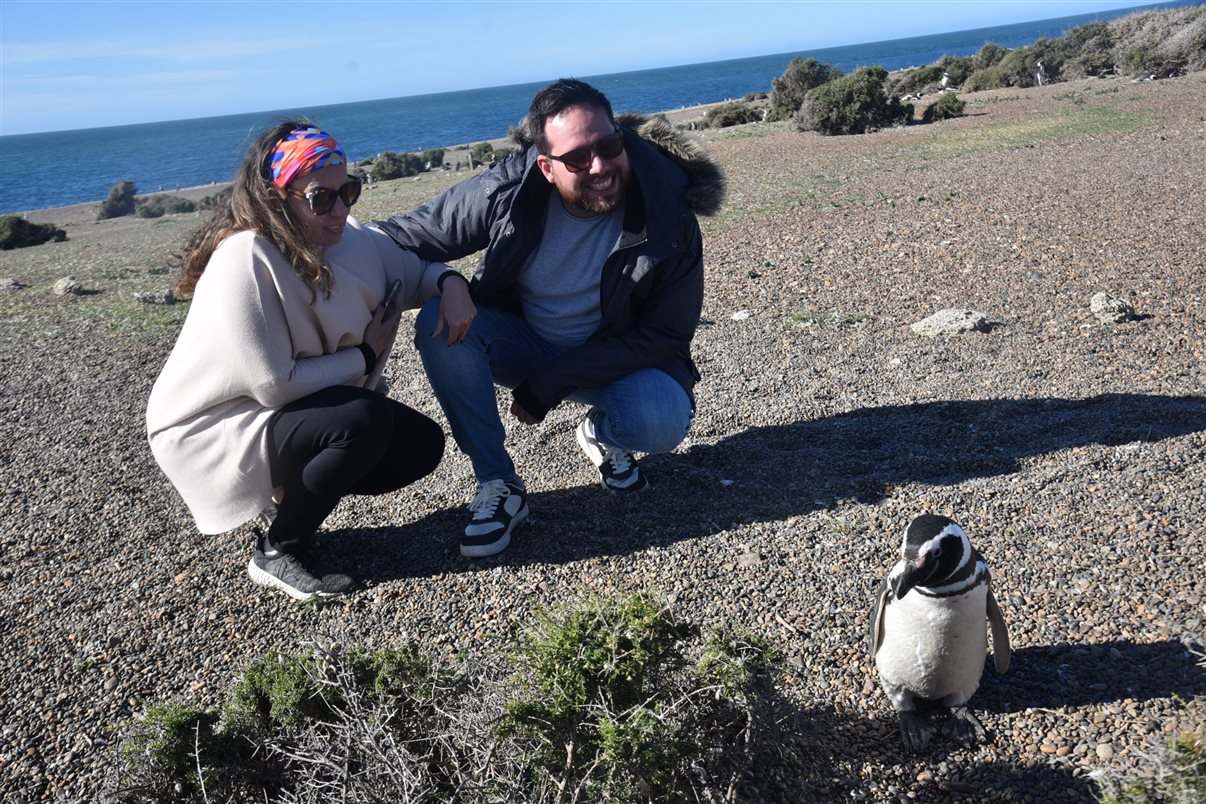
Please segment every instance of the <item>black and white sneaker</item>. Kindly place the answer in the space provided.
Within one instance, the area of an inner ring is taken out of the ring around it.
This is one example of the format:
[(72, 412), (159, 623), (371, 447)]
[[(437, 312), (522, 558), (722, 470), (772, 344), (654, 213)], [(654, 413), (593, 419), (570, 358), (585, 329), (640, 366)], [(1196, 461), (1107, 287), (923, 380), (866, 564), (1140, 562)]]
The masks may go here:
[(592, 408), (577, 427), (575, 435), (579, 445), (599, 471), (602, 487), (611, 493), (624, 493), (644, 490), (649, 487), (648, 481), (640, 471), (639, 465), (630, 453), (617, 447), (610, 447), (598, 439), (595, 417), (600, 411)]
[(276, 552), (270, 556), (263, 549), (263, 541), (261, 538), (248, 565), (248, 575), (254, 583), (283, 591), (296, 600), (308, 600), (315, 597), (326, 598), (345, 594), (355, 589), (355, 582), (348, 576), (338, 573), (329, 573), (319, 577), (310, 571), (302, 557), (282, 550)]
[(471, 522), (466, 528), (460, 543), (460, 551), (463, 556), (474, 558), (493, 556), (509, 546), (512, 531), (527, 517), (526, 491), (519, 483), (496, 479), (480, 483), (476, 495), (468, 507), (472, 514)]

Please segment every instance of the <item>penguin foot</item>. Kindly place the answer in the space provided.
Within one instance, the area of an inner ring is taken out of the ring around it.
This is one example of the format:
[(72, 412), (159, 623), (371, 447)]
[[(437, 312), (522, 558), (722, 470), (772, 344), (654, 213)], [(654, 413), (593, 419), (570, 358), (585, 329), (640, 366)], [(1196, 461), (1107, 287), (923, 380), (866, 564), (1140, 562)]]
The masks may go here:
[(901, 739), (906, 750), (917, 754), (925, 750), (935, 732), (934, 726), (916, 711), (902, 711), (899, 716)]
[(966, 745), (988, 742), (988, 736), (986, 731), (975, 716), (967, 706), (957, 706), (951, 708), (951, 717), (945, 724), (944, 733), (949, 737)]

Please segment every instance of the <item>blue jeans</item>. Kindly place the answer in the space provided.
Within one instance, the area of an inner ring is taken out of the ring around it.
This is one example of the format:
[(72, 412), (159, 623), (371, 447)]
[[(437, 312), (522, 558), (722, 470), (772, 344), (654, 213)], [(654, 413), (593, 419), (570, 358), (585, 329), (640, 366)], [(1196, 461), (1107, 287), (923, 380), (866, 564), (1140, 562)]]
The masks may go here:
[[(449, 347), (446, 330), (432, 337), (438, 318), (439, 297), (431, 299), (419, 312), (416, 322), (416, 344), (432, 388), (449, 422), (456, 443), (471, 460), (477, 480), (520, 480), (505, 445), (505, 428), (500, 417), (495, 391), (496, 383), (512, 389), (522, 382), (532, 366), (542, 365), (568, 349), (545, 341), (521, 317), (497, 308), (480, 307), (464, 342)], [(604, 387), (578, 390), (567, 399), (598, 408), (604, 414), (599, 419), (597, 437), (607, 445), (633, 452), (669, 452), (686, 436), (693, 414), (690, 397), (678, 382), (660, 369), (642, 369)]]

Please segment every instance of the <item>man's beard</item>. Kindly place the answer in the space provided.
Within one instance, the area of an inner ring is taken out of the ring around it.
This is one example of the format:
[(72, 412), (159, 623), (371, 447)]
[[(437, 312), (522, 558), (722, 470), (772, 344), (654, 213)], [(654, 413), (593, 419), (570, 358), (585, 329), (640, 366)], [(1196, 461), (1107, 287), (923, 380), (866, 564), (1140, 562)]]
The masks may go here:
[(628, 175), (626, 171), (617, 169), (614, 173), (608, 174), (608, 178), (614, 175), (617, 185), (617, 190), (610, 199), (596, 197), (591, 192), (581, 185), (576, 190), (556, 185), (563, 202), (568, 209), (581, 211), (594, 216), (609, 214), (619, 207), (623, 202), (628, 186)]

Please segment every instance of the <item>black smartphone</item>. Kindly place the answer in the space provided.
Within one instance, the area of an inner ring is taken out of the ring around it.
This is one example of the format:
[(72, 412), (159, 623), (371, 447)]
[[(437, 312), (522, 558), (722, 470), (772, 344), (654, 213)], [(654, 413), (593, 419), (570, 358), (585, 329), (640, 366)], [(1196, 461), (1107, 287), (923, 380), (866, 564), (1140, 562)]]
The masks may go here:
[(383, 308), (388, 311), (389, 308), (401, 287), (401, 280), (395, 280), (389, 290), (383, 303)]

